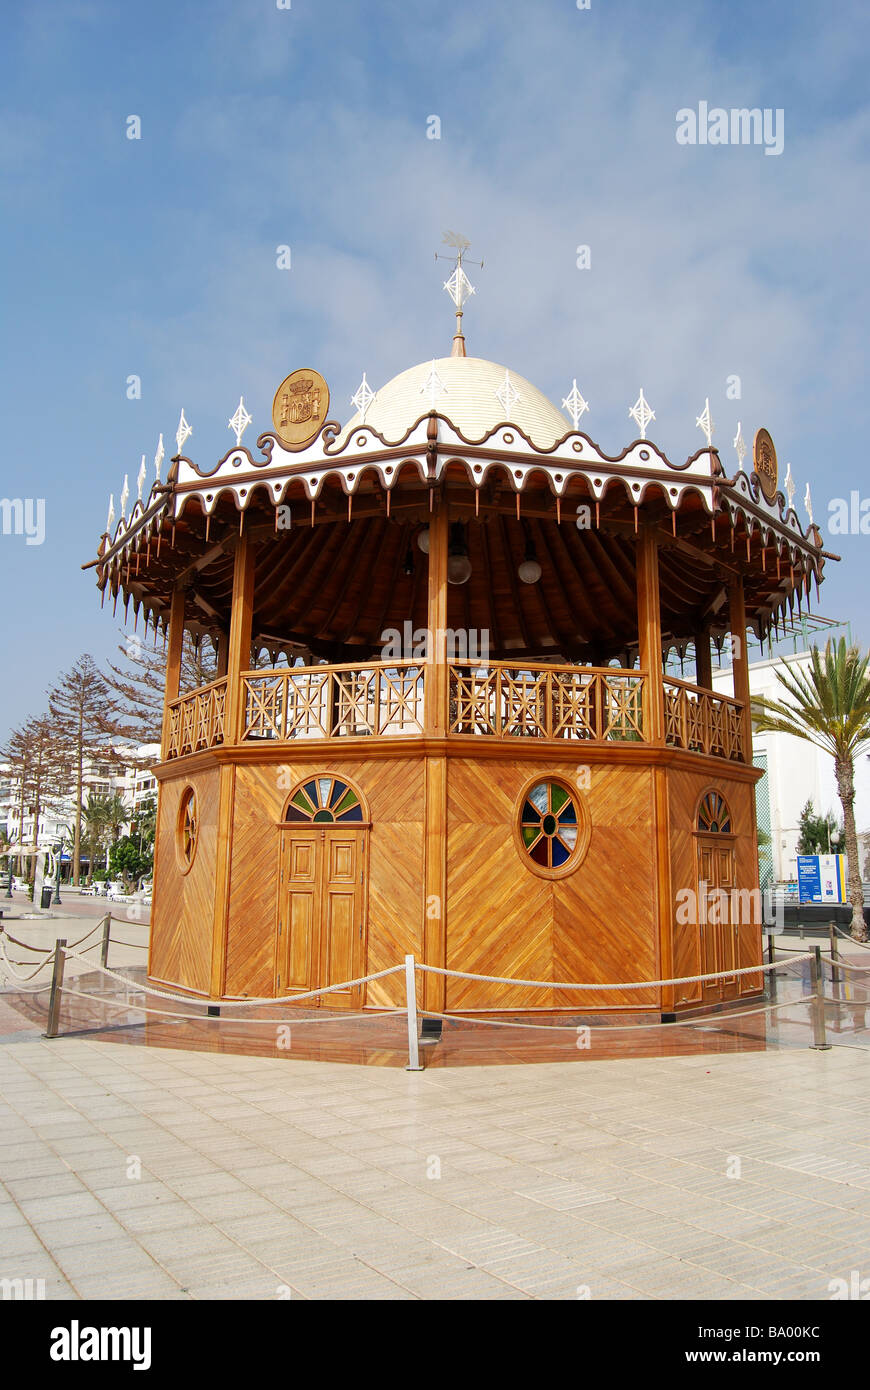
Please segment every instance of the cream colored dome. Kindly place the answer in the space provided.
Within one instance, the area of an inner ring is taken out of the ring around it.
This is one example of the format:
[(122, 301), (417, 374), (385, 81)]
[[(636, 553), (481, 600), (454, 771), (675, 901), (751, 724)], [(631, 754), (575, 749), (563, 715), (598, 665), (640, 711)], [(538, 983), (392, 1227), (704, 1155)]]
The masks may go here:
[[(540, 448), (548, 448), (571, 429), (571, 423), (546, 396), (521, 375), (509, 370), (510, 393), (505, 391), (506, 367), (483, 359), (451, 356), (434, 360), (434, 367), (443, 390), (436, 385), (434, 398), (429, 384), (433, 365), (431, 361), (417, 365), (399, 374), (377, 391), (365, 414), (358, 411), (341, 432), (342, 439), (363, 422), (392, 443), (401, 439), (415, 422), (433, 408), (452, 422), (469, 441), (478, 442), (492, 429), (508, 420), (517, 426)], [(511, 394), (509, 409), (502, 403)]]

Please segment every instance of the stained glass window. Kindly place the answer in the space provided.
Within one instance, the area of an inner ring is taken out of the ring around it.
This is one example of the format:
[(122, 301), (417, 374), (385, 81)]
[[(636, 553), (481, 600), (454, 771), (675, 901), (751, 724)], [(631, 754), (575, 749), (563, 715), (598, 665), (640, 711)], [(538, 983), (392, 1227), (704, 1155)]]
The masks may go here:
[(290, 822), (337, 823), (359, 822), (363, 820), (362, 808), (357, 794), (347, 782), (331, 776), (317, 776), (302, 783), (293, 794), (285, 814), (285, 820)]
[(198, 830), (198, 816), (196, 794), (194, 788), (188, 788), (183, 795), (179, 810), (177, 841), (179, 854), (183, 867), (188, 868), (192, 865), (196, 850)]
[(717, 791), (708, 791), (701, 800), (698, 813), (698, 830), (707, 833), (719, 833), (728, 834), (732, 832), (732, 826), (730, 812), (724, 799)]
[(577, 849), (579, 831), (577, 803), (567, 789), (557, 782), (543, 781), (531, 787), (523, 799), (520, 815), (520, 832), (523, 845), (531, 860), (542, 868), (554, 870), (566, 867)]

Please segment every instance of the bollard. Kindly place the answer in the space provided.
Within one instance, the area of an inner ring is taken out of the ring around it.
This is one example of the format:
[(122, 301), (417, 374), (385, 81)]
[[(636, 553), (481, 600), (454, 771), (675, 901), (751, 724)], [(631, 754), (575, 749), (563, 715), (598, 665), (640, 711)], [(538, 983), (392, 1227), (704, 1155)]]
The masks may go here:
[(406, 1003), (408, 1034), (408, 1050), (409, 1060), (405, 1069), (409, 1071), (422, 1071), (419, 1056), (417, 1011), (415, 981), (415, 960), (413, 954), (407, 954), (405, 958), (406, 984)]
[(44, 1037), (52, 1038), (57, 1037), (62, 986), (64, 975), (66, 939), (58, 939), (56, 943), (49, 1006), (47, 1027)]
[(101, 947), (100, 962), (103, 968), (107, 967), (108, 952), (110, 939), (111, 921), (111, 912), (103, 918), (103, 931)]
[(813, 990), (813, 1031), (814, 1041), (811, 1047), (816, 1050), (830, 1050), (830, 1046), (826, 1041), (823, 989), (823, 978), (820, 946), (816, 945), (810, 962), (811, 970), (811, 979)]
[(836, 963), (838, 960), (838, 941), (835, 922), (829, 923), (830, 948), (832, 960), (832, 985), (838, 985), (840, 981), (840, 972)]
[[(768, 955), (768, 962), (771, 966), (775, 964), (775, 940), (773, 932), (769, 932), (767, 941)], [(775, 968), (768, 971), (769, 985), (769, 995), (771, 999), (776, 999), (777, 995), (776, 972)]]

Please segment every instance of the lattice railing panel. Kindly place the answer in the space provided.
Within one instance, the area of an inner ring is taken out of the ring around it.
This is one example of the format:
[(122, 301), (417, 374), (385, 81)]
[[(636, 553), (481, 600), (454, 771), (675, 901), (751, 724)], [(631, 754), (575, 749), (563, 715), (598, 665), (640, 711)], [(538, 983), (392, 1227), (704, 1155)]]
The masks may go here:
[(739, 702), (717, 693), (672, 680), (665, 680), (664, 685), (665, 711), (665, 737), (668, 745), (736, 761), (744, 761), (742, 708)]
[(224, 742), (224, 733), (226, 698), (226, 680), (222, 679), (192, 692), (171, 703), (169, 707), (168, 718), (166, 758), (170, 759), (219, 745)]

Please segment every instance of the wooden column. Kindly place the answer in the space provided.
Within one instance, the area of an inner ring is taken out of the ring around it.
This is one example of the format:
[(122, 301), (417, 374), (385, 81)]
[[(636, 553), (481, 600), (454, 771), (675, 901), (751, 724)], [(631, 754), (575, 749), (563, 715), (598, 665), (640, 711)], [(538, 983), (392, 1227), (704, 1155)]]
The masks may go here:
[[(225, 744), (231, 745), (240, 742), (244, 716), (241, 673), (249, 667), (252, 626), (255, 561), (254, 546), (246, 532), (238, 540), (235, 553), (231, 619), (227, 649), (227, 684), (225, 714)], [(236, 773), (235, 764), (221, 763), (219, 773), (219, 794), (215, 865), (215, 884), (210, 995), (214, 999), (222, 997), (225, 987), (228, 919), (229, 911)]]
[(709, 631), (706, 627), (696, 631), (694, 638), (696, 665), (696, 682), (698, 686), (707, 689), (712, 689), (712, 658)]
[(733, 697), (742, 703), (743, 751), (744, 761), (750, 765), (752, 761), (752, 735), (748, 651), (744, 592), (742, 578), (729, 583), (729, 617), (732, 642)]
[(254, 546), (245, 532), (238, 540), (235, 555), (231, 619), (227, 647), (227, 685), (225, 731), (225, 743), (236, 743), (241, 739), (244, 705), (240, 675), (250, 664), (255, 566)]
[(648, 676), (644, 689), (644, 737), (646, 742), (664, 742), (664, 696), (661, 648), (662, 644), (658, 559), (658, 543), (654, 530), (645, 526), (640, 531), (636, 550), (639, 663)]
[[(422, 945), (425, 964), (446, 966), (447, 828), (447, 758), (442, 754), (426, 754), (425, 764), (424, 891)], [(431, 640), (427, 654), (425, 727), (426, 737), (445, 738), (448, 726), (449, 686), (445, 646), (447, 611), (448, 514), (446, 499), (436, 498), (436, 509), (431, 516), (429, 530), (429, 568), (427, 624)], [(446, 982), (443, 976), (425, 975), (423, 979), (423, 1006), (438, 1011), (445, 1009)]]
[(437, 510), (431, 516), (429, 531), (427, 627), (431, 638), (427, 654), (428, 660), (425, 720), (426, 734), (445, 735), (447, 727), (448, 705), (448, 679), (444, 636), (447, 626), (447, 607), (448, 515), (446, 501), (439, 497), (436, 501)]
[(216, 679), (221, 679), (227, 675), (228, 659), (228, 635), (225, 631), (221, 631), (219, 636), (216, 660)]
[(172, 591), (170, 606), (164, 699), (164, 709), (162, 733), (162, 758), (166, 759), (168, 747), (169, 721), (169, 704), (179, 696), (184, 633), (185, 594), (183, 589), (176, 585)]

